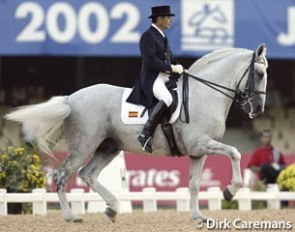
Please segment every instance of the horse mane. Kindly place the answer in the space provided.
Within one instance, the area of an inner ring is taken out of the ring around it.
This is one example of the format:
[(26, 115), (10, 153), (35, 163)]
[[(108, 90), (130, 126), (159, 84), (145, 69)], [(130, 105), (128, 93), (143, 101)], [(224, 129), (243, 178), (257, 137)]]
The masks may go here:
[(249, 54), (254, 51), (252, 51), (248, 49), (240, 48), (226, 48), (222, 49), (218, 49), (205, 55), (199, 59), (194, 62), (189, 69), (189, 71), (193, 70), (196, 71), (208, 66), (208, 64), (211, 64), (222, 60), (226, 58), (232, 58), (238, 56), (242, 54)]

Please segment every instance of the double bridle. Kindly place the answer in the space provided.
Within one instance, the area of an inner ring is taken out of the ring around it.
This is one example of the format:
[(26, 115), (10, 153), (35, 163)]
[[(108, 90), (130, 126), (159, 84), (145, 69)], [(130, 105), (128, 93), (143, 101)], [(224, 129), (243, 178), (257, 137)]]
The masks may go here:
[[(251, 61), (249, 65), (243, 74), (237, 85), (236, 89), (232, 89), (222, 85), (209, 81), (186, 72), (183, 73), (183, 97), (182, 101), (185, 118), (184, 122), (189, 123), (190, 119), (189, 118), (188, 99), (189, 93), (188, 76), (204, 84), (231, 99), (239, 105), (243, 109), (249, 104), (256, 95), (265, 94), (267, 93), (264, 91), (259, 91), (254, 89), (254, 82), (255, 72), (254, 68), (255, 60), (255, 54), (254, 52)], [(246, 76), (248, 72), (248, 77), (245, 89), (242, 92), (239, 88), (241, 83)], [(235, 93), (234, 97), (233, 97), (224, 91), (229, 91)]]

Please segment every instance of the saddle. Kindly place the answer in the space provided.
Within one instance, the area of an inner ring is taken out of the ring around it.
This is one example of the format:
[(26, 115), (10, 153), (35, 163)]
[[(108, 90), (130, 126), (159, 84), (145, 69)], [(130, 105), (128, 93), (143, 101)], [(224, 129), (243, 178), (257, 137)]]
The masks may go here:
[[(169, 90), (172, 96), (173, 100), (172, 104), (166, 114), (163, 118), (161, 122), (161, 127), (169, 145), (172, 156), (177, 156), (179, 157), (183, 155), (177, 146), (174, 133), (172, 124), (177, 120), (180, 114), (180, 107), (181, 109), (180, 103), (178, 86), (177, 82), (177, 78), (171, 77), (169, 81), (166, 84), (167, 89)], [(151, 107), (147, 108), (142, 106), (136, 105), (126, 102), (126, 100), (129, 95), (131, 90), (125, 89), (122, 99), (122, 103), (121, 118), (123, 123), (128, 124), (145, 124), (150, 114), (154, 108), (158, 101), (155, 97)]]

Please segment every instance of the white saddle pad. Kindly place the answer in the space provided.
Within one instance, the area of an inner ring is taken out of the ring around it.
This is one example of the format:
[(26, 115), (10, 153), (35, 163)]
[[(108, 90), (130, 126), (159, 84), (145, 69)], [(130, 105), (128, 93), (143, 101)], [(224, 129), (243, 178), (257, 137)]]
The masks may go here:
[[(132, 125), (139, 124), (145, 124), (148, 119), (148, 112), (147, 109), (145, 113), (142, 118), (141, 116), (142, 112), (144, 111), (145, 107), (141, 105), (137, 105), (126, 102), (126, 100), (130, 94), (132, 90), (133, 89), (127, 88), (125, 88), (122, 95), (122, 96), (121, 119), (124, 124), (128, 124)], [(175, 111), (172, 115), (169, 121), (172, 124), (177, 120), (180, 114), (181, 105), (180, 103), (181, 101), (179, 91), (177, 88), (179, 103)]]

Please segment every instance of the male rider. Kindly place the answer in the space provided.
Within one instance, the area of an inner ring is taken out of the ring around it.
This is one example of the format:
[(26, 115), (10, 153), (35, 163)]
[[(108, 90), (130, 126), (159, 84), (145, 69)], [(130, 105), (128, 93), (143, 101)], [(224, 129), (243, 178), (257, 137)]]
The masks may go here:
[(172, 22), (172, 16), (176, 16), (170, 11), (170, 6), (157, 6), (151, 8), (152, 14), (147, 18), (151, 18), (153, 24), (142, 34), (140, 41), (140, 49), (142, 61), (142, 65), (140, 74), (130, 95), (127, 100), (127, 101), (131, 103), (144, 105), (145, 107), (150, 108), (154, 102), (155, 97), (158, 101), (158, 102), (151, 113), (147, 122), (144, 126), (142, 133), (138, 137), (138, 141), (141, 143), (143, 150), (153, 153), (151, 140), (154, 132), (157, 126), (172, 103), (173, 99), (171, 94), (164, 83), (169, 82), (169, 78), (172, 73), (182, 74), (184, 72), (182, 65), (178, 64), (174, 58), (169, 45), (168, 39), (164, 32), (169, 29)]

